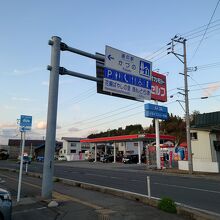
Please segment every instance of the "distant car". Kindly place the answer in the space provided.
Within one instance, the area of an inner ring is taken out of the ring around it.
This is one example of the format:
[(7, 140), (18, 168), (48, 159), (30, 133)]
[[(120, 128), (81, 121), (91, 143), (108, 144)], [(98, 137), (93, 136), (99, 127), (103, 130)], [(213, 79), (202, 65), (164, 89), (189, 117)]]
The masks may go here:
[(43, 162), (44, 161), (44, 157), (43, 156), (39, 156), (35, 159), (39, 162)]
[(12, 206), (12, 202), (10, 193), (7, 190), (0, 188), (0, 220), (11, 220)]
[[(28, 156), (23, 156), (23, 164), (30, 164), (31, 162), (31, 158)], [(18, 159), (19, 161), (16, 163), (20, 163), (20, 155)]]
[(0, 149), (0, 160), (7, 160), (9, 156), (8, 151), (3, 149)]
[(134, 154), (136, 155), (128, 155), (123, 157), (122, 160), (123, 163), (138, 163), (139, 160), (138, 155)]
[(61, 161), (66, 161), (67, 159), (65, 156), (61, 155), (62, 156), (58, 156), (58, 160)]
[(103, 163), (113, 162), (114, 160), (114, 156), (112, 155), (105, 155), (103, 159), (102, 160)]

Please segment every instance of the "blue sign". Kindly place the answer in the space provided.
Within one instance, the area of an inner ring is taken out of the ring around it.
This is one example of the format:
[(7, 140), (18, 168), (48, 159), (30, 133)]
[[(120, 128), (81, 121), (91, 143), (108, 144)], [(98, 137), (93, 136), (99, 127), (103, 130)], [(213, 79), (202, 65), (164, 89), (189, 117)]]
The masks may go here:
[(164, 106), (162, 106), (151, 104), (147, 103), (149, 104), (145, 104), (145, 117), (153, 118), (158, 119), (167, 120), (168, 118), (168, 108)]
[(31, 130), (32, 122), (32, 116), (22, 115), (20, 117), (20, 130), (22, 131)]
[(168, 113), (159, 112), (155, 111), (151, 111), (147, 110), (145, 112), (145, 117), (153, 118), (157, 119), (166, 120), (168, 119)]
[(151, 89), (151, 81), (144, 78), (133, 75), (126, 73), (118, 71), (112, 69), (104, 68), (104, 76), (105, 78), (120, 82), (135, 86), (144, 88), (149, 89)]
[(156, 104), (151, 104), (147, 103), (149, 104), (145, 104), (145, 110), (155, 111), (159, 112), (168, 113), (168, 108), (164, 106), (154, 105)]

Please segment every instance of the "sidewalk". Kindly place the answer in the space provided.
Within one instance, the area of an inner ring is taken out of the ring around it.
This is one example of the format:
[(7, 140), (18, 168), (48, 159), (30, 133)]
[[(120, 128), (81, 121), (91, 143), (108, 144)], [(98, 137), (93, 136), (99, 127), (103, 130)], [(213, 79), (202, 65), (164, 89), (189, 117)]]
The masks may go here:
[(16, 201), (17, 185), (18, 173), (0, 171), (0, 176), (5, 182), (0, 185), (1, 187), (6, 188), (12, 193), (13, 203), (13, 207), (12, 220), (19, 220), (27, 219), (36, 220), (43, 220), (58, 219), (67, 220), (74, 219), (91, 220), (96, 219), (103, 220), (107, 220), (111, 219), (116, 220), (120, 220), (124, 219), (128, 220), (157, 219), (164, 220), (168, 219), (171, 220), (184, 219), (183, 217), (173, 214), (166, 213), (152, 207), (133, 201), (94, 191), (83, 189), (82, 188), (65, 185), (59, 182), (54, 182), (54, 192), (53, 194), (54, 200), (58, 202), (58, 207), (49, 208), (48, 205), (49, 201), (45, 201), (40, 198), (41, 190), (41, 179), (24, 175), (22, 181), (21, 200), (18, 204)]

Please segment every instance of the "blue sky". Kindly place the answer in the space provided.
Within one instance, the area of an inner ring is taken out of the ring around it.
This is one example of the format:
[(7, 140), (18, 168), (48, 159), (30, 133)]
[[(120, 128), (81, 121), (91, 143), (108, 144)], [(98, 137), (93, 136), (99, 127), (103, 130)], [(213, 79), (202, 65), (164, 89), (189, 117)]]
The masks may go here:
[[(43, 138), (45, 134), (45, 128), (47, 111), (49, 71), (45, 70), (50, 61), (50, 47), (47, 42), (53, 35), (60, 36), (64, 42), (73, 47), (92, 53), (99, 52), (104, 54), (105, 44), (144, 58), (153, 61), (153, 69), (159, 69), (160, 73), (167, 73), (167, 81), (168, 95), (174, 95), (172, 99), (168, 98), (166, 105), (171, 113), (184, 117), (184, 113), (176, 99), (183, 99), (176, 88), (183, 86), (183, 77), (177, 73), (183, 72), (183, 65), (173, 54), (166, 56), (166, 45), (175, 34), (182, 34), (188, 38), (197, 37), (187, 41), (187, 57), (189, 67), (198, 66), (198, 71), (189, 73), (190, 97), (190, 112), (198, 109), (201, 113), (206, 112), (218, 111), (220, 106), (220, 79), (219, 75), (220, 49), (220, 31), (219, 27), (220, 21), (220, 5), (217, 9), (207, 32), (197, 52), (193, 55), (202, 37), (205, 27), (195, 30), (199, 27), (208, 24), (217, 2), (216, 0), (205, 1), (193, 0), (186, 0), (183, 5), (173, 0), (159, 0), (117, 0), (105, 1), (101, 0), (59, 1), (32, 1), (28, 0), (14, 1), (7, 0), (1, 3), (0, 11), (1, 15), (0, 23), (1, 29), (0, 76), (0, 95), (1, 99), (0, 108), (0, 144), (6, 144), (9, 138), (18, 137), (19, 133), (16, 121), (22, 114), (33, 115), (33, 130), (27, 134), (27, 138)], [(96, 94), (96, 83), (68, 76), (60, 76), (57, 133), (57, 138), (64, 136), (78, 136), (84, 137), (93, 132), (123, 127), (127, 125), (140, 123), (146, 128), (152, 120), (144, 117), (144, 104), (119, 98)], [(71, 70), (95, 76), (95, 61), (90, 59), (66, 52), (61, 53), (61, 65)], [(181, 46), (176, 45), (175, 49), (181, 53)], [(165, 47), (154, 55), (150, 55), (162, 47)], [(209, 99), (198, 99), (203, 96), (209, 96)], [(218, 64), (206, 66), (214, 63)]]

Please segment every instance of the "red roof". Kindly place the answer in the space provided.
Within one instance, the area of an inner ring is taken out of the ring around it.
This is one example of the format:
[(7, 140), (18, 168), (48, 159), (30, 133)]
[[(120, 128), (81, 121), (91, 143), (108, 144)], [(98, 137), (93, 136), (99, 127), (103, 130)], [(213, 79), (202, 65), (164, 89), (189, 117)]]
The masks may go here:
[[(156, 135), (154, 134), (135, 134), (133, 135), (124, 135), (120, 136), (104, 137), (88, 139), (84, 139), (80, 140), (80, 142), (85, 143), (96, 143), (101, 142), (118, 141), (129, 141), (141, 139), (147, 138), (145, 139), (155, 139), (156, 137)], [(175, 140), (175, 137), (170, 135), (160, 135), (160, 139), (167, 140)]]

